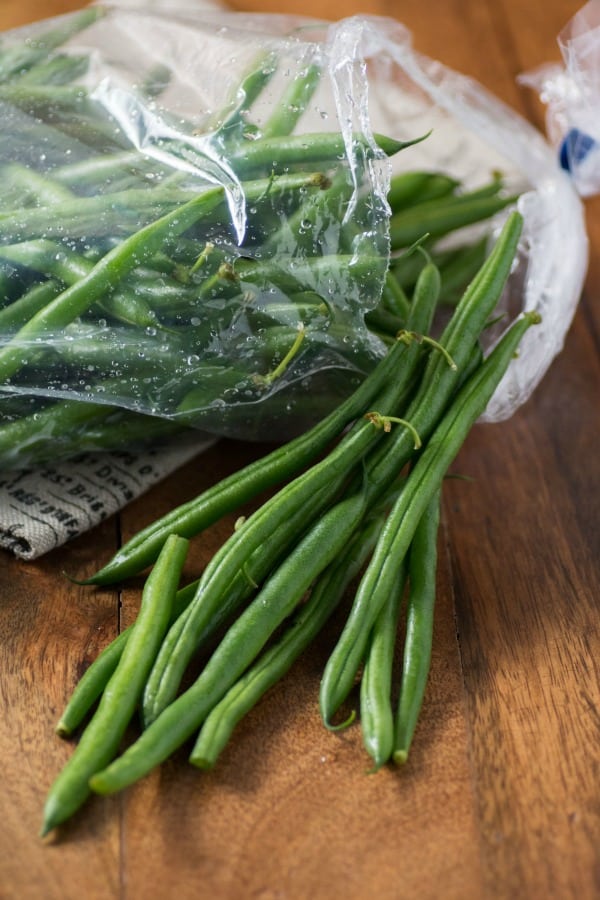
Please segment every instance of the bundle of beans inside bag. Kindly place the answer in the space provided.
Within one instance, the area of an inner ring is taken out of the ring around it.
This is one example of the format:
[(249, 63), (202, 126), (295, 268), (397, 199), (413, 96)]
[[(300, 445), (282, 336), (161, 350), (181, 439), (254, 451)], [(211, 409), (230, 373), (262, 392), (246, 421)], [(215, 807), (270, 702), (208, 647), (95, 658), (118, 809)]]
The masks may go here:
[[(326, 728), (349, 727), (357, 714), (373, 768), (406, 762), (424, 694), (431, 653), (441, 483), (472, 426), (480, 419), (501, 420), (527, 399), (558, 352), (578, 298), (585, 267), (585, 242), (579, 200), (542, 137), (475, 84), (416, 54), (402, 25), (359, 17), (331, 25), (297, 18), (176, 9), (168, 14), (105, 4), (8, 34), (0, 46), (0, 106), (6, 129), (0, 160), (0, 459), (5, 468), (26, 466), (91, 450), (155, 445), (194, 430), (280, 446), (147, 527), (86, 583), (103, 586), (147, 573), (138, 619), (89, 666), (59, 721), (59, 734), (80, 736), (69, 762), (49, 790), (42, 832), (49, 832), (76, 812), (91, 792), (112, 793), (142, 777), (193, 737), (190, 761), (201, 769), (213, 766), (238, 722), (292, 665), (341, 603), (348, 614), (323, 673), (318, 703)], [(189, 541), (218, 519), (256, 501), (195, 582), (181, 584)], [(133, 719), (140, 736), (124, 749), (123, 736)], [(561, 246), (560, 266), (548, 247)]]

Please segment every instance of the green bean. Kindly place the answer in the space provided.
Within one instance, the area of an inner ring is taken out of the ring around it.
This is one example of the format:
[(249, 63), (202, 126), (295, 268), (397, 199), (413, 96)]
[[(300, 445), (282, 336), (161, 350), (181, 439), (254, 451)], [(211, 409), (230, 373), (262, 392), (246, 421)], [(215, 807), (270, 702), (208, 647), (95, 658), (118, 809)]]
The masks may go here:
[(321, 284), (323, 292), (330, 292), (332, 283), (340, 296), (351, 294), (353, 286), (358, 285), (362, 290), (363, 302), (367, 302), (369, 298), (378, 299), (381, 281), (385, 278), (386, 262), (385, 258), (374, 255), (353, 255), (330, 254), (323, 256), (292, 258), (257, 260), (238, 259), (233, 270), (243, 284), (276, 284), (280, 290), (290, 293), (306, 289), (318, 290)]
[(313, 252), (318, 255), (324, 255), (322, 230), (331, 226), (332, 220), (340, 224), (343, 220), (343, 209), (349, 201), (353, 188), (347, 171), (341, 167), (333, 177), (330, 184), (321, 192), (311, 196), (290, 215), (286, 216), (281, 226), (265, 239), (261, 247), (261, 253), (278, 257), (286, 254), (297, 256), (299, 247), (305, 249), (307, 253)]
[(105, 186), (116, 179), (125, 176), (133, 176), (137, 179), (150, 177), (154, 180), (159, 180), (167, 175), (171, 170), (166, 168), (157, 160), (137, 150), (122, 151), (86, 157), (63, 166), (57, 166), (52, 171), (52, 176), (54, 180), (77, 189), (80, 194), (87, 188), (93, 188), (101, 184)]
[(96, 793), (107, 794), (119, 790), (146, 774), (165, 759), (197, 730), (209, 712), (257, 656), (275, 630), (293, 611), (312, 582), (336, 557), (352, 536), (355, 520), (364, 508), (364, 496), (360, 493), (346, 498), (340, 505), (324, 514), (304, 536), (283, 563), (270, 577), (251, 604), (232, 625), (195, 682), (162, 712), (159, 716), (125, 752), (121, 757), (90, 779), (90, 786)]
[(284, 91), (277, 104), (274, 104), (270, 115), (260, 130), (261, 138), (266, 139), (291, 135), (297, 123), (305, 111), (319, 84), (323, 72), (321, 66), (313, 63), (306, 66), (305, 70), (298, 73)]
[[(282, 171), (288, 171), (290, 166), (297, 164), (324, 163), (343, 158), (347, 151), (346, 143), (342, 135), (336, 132), (319, 132), (292, 136), (273, 137), (246, 142), (242, 150), (234, 151), (229, 160), (231, 168), (239, 175), (258, 170), (278, 173)], [(374, 140), (380, 152), (388, 157), (423, 140), (423, 135), (411, 141), (398, 141), (383, 135), (375, 134)], [(354, 137), (354, 146), (372, 150), (361, 135)]]
[(204, 769), (211, 768), (229, 739), (233, 730), (243, 717), (273, 684), (283, 676), (318, 633), (339, 603), (351, 581), (356, 577), (373, 548), (383, 523), (383, 517), (374, 517), (369, 520), (353, 535), (348, 544), (317, 580), (311, 589), (309, 600), (301, 607), (294, 620), (287, 628), (277, 643), (267, 649), (252, 667), (246, 671), (208, 715), (190, 757), (192, 764)]
[(40, 464), (56, 458), (58, 452), (63, 457), (75, 456), (85, 451), (116, 450), (123, 447), (135, 448), (183, 434), (187, 429), (185, 423), (129, 411), (125, 408), (80, 400), (60, 400), (48, 406), (0, 425), (0, 453), (6, 467), (20, 467)]
[(254, 63), (251, 69), (244, 77), (234, 93), (231, 103), (231, 108), (224, 114), (220, 114), (213, 123), (208, 123), (206, 130), (215, 132), (215, 136), (222, 136), (228, 140), (232, 132), (238, 139), (243, 136), (244, 131), (248, 126), (244, 116), (265, 89), (275, 74), (277, 57), (274, 52), (266, 52), (260, 55), (259, 61)]
[(388, 761), (392, 753), (394, 745), (394, 718), (392, 708), (392, 694), (393, 664), (399, 618), (405, 580), (405, 565), (402, 559), (398, 564), (386, 599), (371, 629), (360, 686), (360, 712), (363, 743), (367, 751), (373, 760), (375, 772)]
[[(78, 682), (56, 726), (56, 733), (62, 737), (69, 737), (81, 724), (102, 693), (121, 659), (124, 649), (136, 626), (135, 621), (120, 633), (99, 655), (88, 667)], [(198, 582), (193, 582), (176, 592), (170, 616), (170, 622), (174, 621), (183, 611), (194, 595)]]
[[(154, 217), (185, 208), (179, 204), (198, 203), (203, 196), (205, 207), (198, 213), (198, 219), (206, 220), (218, 209), (222, 223), (226, 200), (224, 187), (206, 188), (200, 196), (197, 189), (174, 187), (164, 183), (154, 187), (136, 188), (90, 197), (75, 197), (60, 204), (10, 212), (0, 216), (0, 238), (11, 243), (39, 238), (79, 238), (127, 236)], [(269, 178), (261, 178), (244, 182), (240, 189), (247, 204), (256, 204), (268, 197), (278, 197), (288, 192), (314, 188), (320, 190), (326, 182), (324, 175), (318, 172), (300, 172)], [(181, 179), (183, 173), (176, 173), (176, 178)]]
[(83, 86), (65, 85), (27, 84), (18, 81), (0, 85), (0, 101), (34, 119), (41, 126), (40, 135), (51, 129), (80, 143), (92, 147), (97, 151), (104, 146), (107, 150), (124, 149), (128, 143), (128, 139), (107, 110), (89, 95)]
[(433, 629), (434, 608), (436, 592), (437, 542), (440, 512), (440, 494), (438, 490), (433, 496), (416, 529), (409, 553), (409, 589), (407, 602), (406, 631), (403, 655), (401, 684), (396, 717), (392, 756), (395, 763), (400, 764), (406, 762), (424, 696), (430, 666)]
[(463, 443), (471, 427), (483, 412), (510, 362), (525, 331), (540, 319), (535, 313), (526, 313), (515, 322), (476, 372), (468, 379), (439, 422), (418, 459), (386, 523), (370, 563), (361, 581), (349, 616), (340, 638), (327, 663), (321, 684), (320, 701), (322, 718), (328, 724), (349, 693), (364, 655), (369, 633), (393, 582), (398, 562), (404, 559), (422, 515), (440, 486), (447, 469)]
[(63, 54), (59, 54), (37, 63), (27, 70), (18, 75), (14, 76), (12, 80), (20, 84), (59, 85), (65, 85), (84, 75), (89, 70), (89, 57)]
[[(467, 367), (474, 354), (479, 355), (479, 336), (499, 298), (511, 268), (522, 226), (522, 219), (518, 213), (513, 213), (508, 218), (500, 236), (484, 265), (463, 296), (440, 340), (440, 344), (455, 362), (455, 370), (449, 367), (445, 356), (438, 354), (430, 357), (419, 387), (404, 416), (410, 420), (425, 441), (437, 425), (461, 378), (461, 371)], [(373, 500), (397, 476), (401, 468), (411, 457), (412, 451), (403, 429), (395, 432), (387, 443), (374, 450), (366, 459), (369, 489)], [(351, 687), (349, 665), (344, 679), (338, 680), (339, 658), (345, 653), (349, 638), (346, 638), (339, 650), (335, 650), (326, 667), (320, 688), (320, 705), (324, 721), (328, 723)], [(359, 663), (364, 653), (369, 631), (368, 627), (362, 633), (360, 643), (356, 637), (352, 649), (352, 664)], [(364, 614), (365, 606), (360, 604), (356, 622)], [(429, 270), (432, 264), (428, 264), (420, 277)]]
[(51, 279), (34, 285), (11, 303), (0, 311), (0, 333), (5, 336), (20, 329), (24, 325), (36, 314), (63, 291), (64, 285)]
[(516, 196), (474, 196), (466, 194), (460, 196), (452, 197), (444, 201), (430, 201), (407, 209), (392, 216), (389, 221), (391, 246), (393, 250), (411, 245), (427, 234), (431, 238), (438, 238), (450, 232), (489, 218), (515, 202)]
[[(430, 355), (418, 389), (405, 415), (413, 424), (423, 439), (428, 437), (460, 381), (474, 354), (479, 355), (479, 337), (498, 302), (513, 264), (522, 228), (522, 217), (516, 212), (509, 215), (501, 233), (484, 264), (464, 293), (451, 318), (439, 339), (439, 344), (446, 352)], [(374, 494), (385, 487), (396, 470), (396, 465), (407, 463), (413, 452), (404, 430), (397, 430), (391, 437), (387, 447), (373, 452), (369, 460), (370, 481)], [(448, 365), (448, 357), (454, 362), (454, 368)], [(427, 264), (421, 277), (432, 264)]]
[(27, 198), (35, 201), (37, 206), (48, 206), (52, 204), (72, 200), (74, 196), (69, 189), (59, 182), (44, 175), (41, 175), (32, 168), (19, 163), (13, 162), (2, 167), (1, 174), (3, 179), (22, 190)]
[(50, 50), (56, 49), (78, 33), (91, 25), (105, 14), (105, 9), (95, 6), (88, 8), (68, 17), (57, 28), (45, 31), (42, 35), (28, 38), (12, 46), (0, 48), (0, 82), (5, 81), (17, 74), (30, 68), (46, 58)]
[(389, 312), (396, 316), (405, 323), (408, 318), (410, 307), (410, 302), (404, 291), (395, 277), (392, 272), (388, 269), (385, 278), (382, 295), (382, 304)]
[[(94, 236), (106, 236), (129, 235), (145, 223), (159, 215), (179, 208), (193, 196), (191, 191), (166, 190), (159, 186), (153, 189), (145, 188), (135, 188), (116, 194), (101, 195), (92, 197), (74, 197), (61, 203), (48, 206), (22, 209), (16, 212), (7, 212), (0, 216), (0, 237), (4, 242), (14, 243), (39, 238), (52, 238), (59, 239), (63, 237), (90, 239)], [(215, 188), (205, 193), (212, 194)]]
[(388, 193), (388, 201), (393, 214), (403, 209), (425, 201), (438, 200), (451, 194), (459, 186), (459, 182), (444, 173), (421, 171), (411, 171), (397, 174), (392, 176)]
[(11, 461), (18, 465), (33, 460), (40, 444), (47, 449), (53, 443), (52, 455), (56, 454), (56, 442), (60, 442), (61, 437), (92, 421), (107, 417), (117, 408), (80, 401), (60, 401), (42, 410), (0, 426), (0, 453), (7, 466)]
[(393, 341), (404, 326), (407, 319), (401, 319), (389, 312), (380, 304), (378, 307), (365, 313), (364, 320), (367, 325), (370, 332), (376, 334), (386, 341)]
[(117, 666), (102, 695), (98, 708), (83, 734), (71, 758), (51, 787), (45, 805), (42, 835), (46, 834), (68, 818), (80, 807), (90, 793), (88, 782), (90, 777), (113, 758), (137, 704), (146, 676), (169, 620), (170, 611), (186, 556), (188, 543), (185, 539), (174, 536), (167, 541), (155, 568), (146, 581), (136, 625), (128, 641)]

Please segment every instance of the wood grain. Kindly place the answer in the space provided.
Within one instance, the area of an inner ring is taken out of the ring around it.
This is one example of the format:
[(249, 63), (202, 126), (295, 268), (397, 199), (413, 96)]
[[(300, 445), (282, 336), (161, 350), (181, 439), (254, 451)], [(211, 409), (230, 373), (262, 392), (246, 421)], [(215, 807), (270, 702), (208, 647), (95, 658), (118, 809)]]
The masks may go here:
[[(259, 454), (259, 448), (225, 441), (130, 505), (120, 516), (38, 562), (25, 564), (0, 554), (0, 753), (4, 774), (0, 805), (0, 899), (5, 900), (133, 900), (170, 898), (360, 900), (367, 897), (472, 900), (599, 898), (600, 848), (599, 524), (600, 468), (598, 461), (600, 375), (598, 328), (600, 209), (597, 200), (587, 203), (592, 257), (584, 295), (564, 349), (531, 400), (508, 423), (474, 428), (453, 469), (472, 478), (446, 483), (433, 664), (424, 710), (407, 770), (368, 776), (358, 730), (331, 735), (322, 728), (315, 703), (320, 671), (342, 618), (335, 618), (313, 647), (240, 726), (215, 771), (201, 775), (187, 765), (185, 749), (147, 779), (117, 798), (91, 802), (53, 841), (36, 838), (46, 789), (71, 749), (52, 734), (54, 722), (79, 673), (116, 631), (133, 620), (139, 601), (138, 584), (122, 592), (90, 591), (71, 585), (61, 573), (86, 573), (108, 558), (118, 542), (174, 504)], [(517, 73), (559, 56), (554, 37), (580, 5), (566, 0), (483, 3), (404, 0), (401, 9), (388, 1), (236, 0), (236, 8), (303, 13), (332, 19), (360, 12), (400, 18), (412, 31), (418, 49), (475, 78), (541, 126), (543, 113), (533, 97), (514, 82)], [(0, 28), (7, 28), (79, 6), (66, 0), (1, 4)], [(197, 573), (234, 524), (229, 518), (193, 545), (188, 574)]]

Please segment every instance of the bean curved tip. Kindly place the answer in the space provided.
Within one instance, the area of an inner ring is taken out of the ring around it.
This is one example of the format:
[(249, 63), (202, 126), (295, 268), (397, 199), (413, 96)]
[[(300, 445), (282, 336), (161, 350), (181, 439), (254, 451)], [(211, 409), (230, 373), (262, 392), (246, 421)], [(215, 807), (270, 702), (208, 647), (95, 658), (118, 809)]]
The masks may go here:
[(323, 717), (323, 722), (325, 726), (328, 730), (333, 732), (345, 730), (347, 728), (352, 725), (356, 718), (356, 710), (352, 710), (352, 711), (346, 720), (336, 725), (331, 723), (328, 717)]
[(83, 586), (95, 584), (94, 575), (87, 579), (78, 579), (66, 571), (62, 569), (62, 575), (74, 585)]

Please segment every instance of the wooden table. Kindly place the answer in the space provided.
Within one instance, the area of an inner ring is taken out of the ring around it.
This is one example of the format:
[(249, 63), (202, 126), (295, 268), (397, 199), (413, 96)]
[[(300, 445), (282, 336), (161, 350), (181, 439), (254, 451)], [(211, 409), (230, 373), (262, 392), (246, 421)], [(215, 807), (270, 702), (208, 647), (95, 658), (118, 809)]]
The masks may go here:
[[(600, 569), (599, 360), (600, 206), (597, 200), (587, 202), (592, 258), (584, 295), (563, 351), (532, 398), (508, 423), (476, 427), (459, 457), (458, 468), (474, 480), (446, 484), (433, 667), (424, 711), (407, 770), (368, 776), (357, 728), (335, 735), (322, 729), (316, 704), (318, 680), (332, 634), (326, 634), (239, 728), (216, 770), (203, 776), (188, 766), (183, 752), (135, 787), (112, 800), (93, 800), (54, 840), (44, 844), (37, 836), (46, 788), (72, 750), (53, 735), (53, 723), (79, 673), (115, 633), (119, 603), (122, 624), (133, 619), (138, 590), (92, 592), (66, 583), (62, 571), (91, 571), (113, 551), (118, 539), (258, 453), (259, 449), (226, 441), (128, 507), (121, 516), (35, 563), (22, 563), (0, 554), (0, 674), (2, 789), (0, 796), (0, 896), (5, 900), (181, 898), (328, 900), (357, 898), (512, 898), (600, 898), (600, 690), (598, 681)], [(358, 12), (396, 16), (412, 29), (417, 48), (476, 78), (543, 128), (542, 109), (514, 82), (517, 73), (559, 57), (555, 36), (580, 5), (576, 0), (483, 3), (472, 0), (408, 0), (397, 6), (388, 0), (239, 0), (238, 7), (304, 13), (333, 19)], [(77, 0), (4, 0), (0, 7), (2, 29), (80, 6)], [(232, 523), (230, 519), (196, 548), (189, 566), (197, 571)]]

